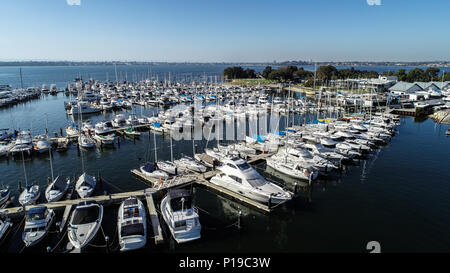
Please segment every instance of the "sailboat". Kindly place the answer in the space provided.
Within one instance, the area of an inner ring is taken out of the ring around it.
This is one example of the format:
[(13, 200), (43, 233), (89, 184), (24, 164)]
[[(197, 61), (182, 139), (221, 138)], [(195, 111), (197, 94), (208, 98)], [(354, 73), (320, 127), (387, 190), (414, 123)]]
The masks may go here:
[(27, 178), (24, 160), (23, 151), (22, 152), (22, 159), (24, 171), (25, 180), (26, 186), (25, 188), (19, 196), (19, 203), (23, 206), (35, 204), (38, 199), (39, 199), (40, 195), (40, 190), (39, 185), (33, 185), (28, 186)]
[(90, 175), (85, 172), (84, 165), (83, 152), (81, 152), (82, 172), (83, 170), (83, 172), (78, 179), (76, 183), (75, 188), (78, 194), (81, 198), (86, 198), (90, 196), (91, 196), (95, 189), (96, 185), (96, 178)]
[(171, 157), (171, 161), (166, 161), (168, 160), (162, 161), (157, 161), (156, 163), (159, 169), (160, 169), (168, 173), (169, 174), (176, 175), (180, 174), (184, 172), (183, 169), (179, 169), (175, 163), (174, 165), (173, 158), (173, 153), (172, 136), (170, 136)]
[[(162, 170), (158, 169), (157, 164), (153, 162), (147, 162), (147, 163), (143, 165), (140, 167), (140, 171), (145, 175), (150, 177), (157, 178), (167, 179), (170, 175), (168, 173)], [(156, 136), (154, 132), (153, 131), (154, 139), (155, 161), (156, 163), (157, 161), (157, 157), (156, 140)]]
[[(50, 147), (48, 148), (50, 163), (51, 175), (52, 181), (47, 187), (45, 191), (45, 196), (48, 202), (52, 202), (59, 201), (62, 197), (67, 191), (71, 183), (71, 182), (70, 178), (65, 179), (61, 176), (57, 176), (55, 180), (54, 175), (52, 161), (52, 156), (51, 149)], [(47, 131), (48, 133), (48, 118), (46, 119), (47, 127)], [(47, 138), (48, 138), (48, 134), (47, 133)]]

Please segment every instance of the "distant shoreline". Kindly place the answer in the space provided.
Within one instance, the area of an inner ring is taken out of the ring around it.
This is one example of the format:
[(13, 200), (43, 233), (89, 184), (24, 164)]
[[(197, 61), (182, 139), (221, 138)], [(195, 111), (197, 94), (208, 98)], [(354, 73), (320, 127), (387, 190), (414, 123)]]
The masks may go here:
[(94, 65), (99, 66), (112, 66), (116, 65), (120, 66), (127, 65), (125, 66), (138, 65), (149, 65), (153, 66), (162, 65), (224, 65), (228, 66), (232, 65), (241, 66), (286, 66), (290, 65), (299, 66), (323, 65), (344, 66), (422, 66), (445, 67), (450, 67), (450, 61), (419, 62), (350, 62), (318, 62), (314, 63), (310, 62), (300, 61), (273, 62), (269, 63), (243, 62), (239, 63), (229, 62), (127, 62), (123, 61), (113, 62), (83, 62), (61, 61), (0, 61), (0, 67), (23, 66), (90, 66)]

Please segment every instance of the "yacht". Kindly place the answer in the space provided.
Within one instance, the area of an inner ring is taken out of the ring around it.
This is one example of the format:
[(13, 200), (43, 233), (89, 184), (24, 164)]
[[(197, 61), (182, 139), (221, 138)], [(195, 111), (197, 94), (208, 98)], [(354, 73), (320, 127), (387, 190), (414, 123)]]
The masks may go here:
[(78, 204), (71, 216), (68, 227), (68, 237), (70, 242), (74, 247), (78, 249), (82, 249), (92, 241), (97, 233), (101, 225), (103, 217), (103, 206), (94, 201), (86, 201), (78, 203)]
[(119, 208), (118, 219), (117, 226), (118, 224), (118, 233), (119, 239), (120, 251), (126, 251), (138, 249), (144, 247), (146, 243), (147, 233), (146, 211), (144, 205), (138, 198), (134, 197), (130, 197), (121, 203)]
[(51, 209), (44, 206), (37, 206), (29, 209), (26, 214), (25, 221), (25, 225), (24, 230), (22, 235), (22, 239), (26, 247), (30, 247), (38, 243), (47, 235), (52, 224), (54, 220), (55, 212)]
[(199, 219), (198, 210), (192, 205), (192, 197), (190, 191), (182, 189), (171, 189), (161, 202), (161, 213), (165, 222), (169, 228), (170, 232), (177, 243), (183, 243), (198, 239), (201, 237), (201, 226)]
[(55, 202), (60, 200), (67, 192), (70, 186), (71, 182), (70, 178), (69, 177), (65, 179), (61, 176), (57, 176), (53, 182), (48, 185), (45, 191), (45, 196), (48, 202)]
[(35, 204), (39, 198), (40, 196), (40, 190), (39, 185), (29, 185), (31, 186), (26, 186), (25, 188), (19, 196), (19, 202), (22, 206), (31, 205)]
[(83, 173), (79, 178), (76, 183), (75, 187), (78, 194), (81, 198), (86, 198), (90, 196), (91, 196), (95, 189), (96, 185), (96, 181), (95, 177), (88, 175), (90, 174)]
[(157, 178), (167, 179), (169, 176), (166, 172), (158, 169), (155, 163), (151, 162), (149, 162), (144, 165), (140, 167), (140, 171), (145, 175), (150, 177)]
[(76, 105), (72, 106), (71, 111), (70, 109), (70, 114), (75, 115), (80, 114), (84, 114), (97, 113), (101, 111), (101, 109), (100, 107), (96, 107), (92, 105), (87, 102), (80, 102)]
[(293, 195), (279, 186), (269, 182), (248, 164), (245, 160), (236, 157), (231, 159), (226, 158), (222, 159), (222, 166), (217, 168), (223, 173), (218, 174), (212, 178), (210, 182), (217, 185), (242, 195), (253, 200), (263, 203), (267, 203), (271, 198), (271, 203), (275, 204), (282, 203), (291, 199), (292, 199)]

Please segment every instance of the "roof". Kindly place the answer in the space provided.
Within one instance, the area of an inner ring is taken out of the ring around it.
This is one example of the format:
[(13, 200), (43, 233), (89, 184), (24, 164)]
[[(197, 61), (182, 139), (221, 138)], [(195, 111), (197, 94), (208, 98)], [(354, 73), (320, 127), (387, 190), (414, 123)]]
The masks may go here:
[(440, 88), (437, 86), (432, 82), (414, 82), (424, 90), (429, 89), (433, 84), (436, 88)]
[(431, 82), (439, 88), (439, 89), (443, 89), (443, 88), (448, 86), (450, 85), (450, 81), (447, 81), (443, 82)]
[(415, 83), (403, 82), (397, 82), (397, 83), (388, 89), (391, 91), (406, 91), (410, 89), (414, 86), (416, 86), (420, 89), (422, 89), (423, 88), (419, 85)]

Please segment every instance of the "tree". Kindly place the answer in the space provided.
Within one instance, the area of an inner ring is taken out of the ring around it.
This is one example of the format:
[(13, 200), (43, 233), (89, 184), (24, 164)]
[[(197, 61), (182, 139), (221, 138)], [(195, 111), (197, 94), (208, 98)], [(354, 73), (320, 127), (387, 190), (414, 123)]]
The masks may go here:
[(245, 70), (246, 78), (256, 78), (255, 70), (251, 69), (249, 69), (249, 68)]
[(316, 73), (317, 78), (319, 81), (326, 82), (332, 79), (332, 77), (337, 75), (337, 70), (334, 66), (330, 65), (326, 65), (328, 66), (319, 66)]
[(295, 76), (300, 80), (305, 80), (312, 77), (314, 73), (310, 71), (306, 70), (305, 71), (303, 67), (300, 67), (295, 73), (294, 71), (294, 76)]
[(439, 76), (438, 75), (440, 71), (440, 69), (435, 67), (428, 67), (425, 71), (424, 73), (426, 78), (427, 78), (427, 81), (434, 81), (439, 80)]
[(406, 71), (405, 69), (399, 69), (395, 75), (396, 77), (397, 75), (398, 80), (401, 81), (406, 81), (407, 76)]
[(272, 67), (270, 66), (266, 66), (262, 73), (262, 76), (266, 79), (268, 79), (269, 75), (272, 71)]
[(229, 67), (225, 69), (224, 70), (224, 74), (225, 78), (230, 79), (234, 79), (245, 78), (247, 74), (246, 73), (243, 69), (244, 68), (240, 67), (234, 66), (236, 67)]
[(427, 81), (427, 77), (425, 73), (422, 69), (418, 68), (414, 68), (409, 71), (406, 76), (406, 81), (410, 82), (421, 81)]

